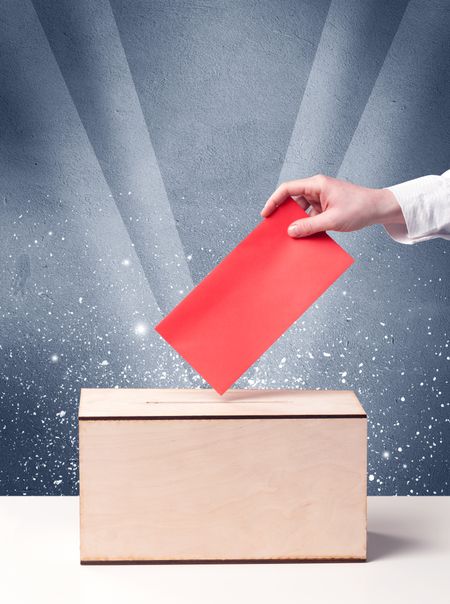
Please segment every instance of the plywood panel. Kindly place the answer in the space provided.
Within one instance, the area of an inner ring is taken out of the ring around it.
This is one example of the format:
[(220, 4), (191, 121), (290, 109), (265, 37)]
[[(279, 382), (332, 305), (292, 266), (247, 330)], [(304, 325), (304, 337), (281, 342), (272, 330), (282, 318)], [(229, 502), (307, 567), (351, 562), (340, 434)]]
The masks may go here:
[(211, 389), (82, 389), (80, 399), (80, 419), (92, 417), (153, 417), (170, 416), (174, 417), (189, 416), (214, 416), (259, 415), (263, 416), (280, 415), (308, 415), (365, 416), (365, 412), (354, 393), (350, 391), (257, 390), (246, 390), (234, 389), (221, 396)]
[(149, 421), (145, 420), (80, 421), (81, 558), (83, 562), (114, 561), (349, 559), (366, 559), (366, 420), (362, 418), (324, 418), (293, 419), (283, 417), (274, 419), (202, 419)]

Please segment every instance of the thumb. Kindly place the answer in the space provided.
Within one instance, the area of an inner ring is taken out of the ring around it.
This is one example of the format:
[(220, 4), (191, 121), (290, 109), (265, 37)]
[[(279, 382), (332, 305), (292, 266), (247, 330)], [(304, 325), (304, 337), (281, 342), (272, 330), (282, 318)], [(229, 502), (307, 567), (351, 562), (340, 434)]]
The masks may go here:
[(301, 219), (294, 222), (288, 227), (288, 235), (297, 238), (306, 237), (326, 230), (332, 227), (327, 211), (314, 216)]

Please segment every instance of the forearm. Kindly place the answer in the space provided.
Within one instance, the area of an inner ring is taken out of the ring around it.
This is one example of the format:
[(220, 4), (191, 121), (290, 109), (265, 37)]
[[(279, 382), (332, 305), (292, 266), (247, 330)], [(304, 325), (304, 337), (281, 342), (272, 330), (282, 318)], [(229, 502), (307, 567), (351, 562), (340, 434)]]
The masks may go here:
[(404, 218), (403, 222), (387, 220), (382, 222), (391, 237), (401, 243), (411, 244), (438, 237), (450, 240), (450, 170), (440, 176), (430, 175), (389, 187), (383, 191), (390, 191), (395, 197)]

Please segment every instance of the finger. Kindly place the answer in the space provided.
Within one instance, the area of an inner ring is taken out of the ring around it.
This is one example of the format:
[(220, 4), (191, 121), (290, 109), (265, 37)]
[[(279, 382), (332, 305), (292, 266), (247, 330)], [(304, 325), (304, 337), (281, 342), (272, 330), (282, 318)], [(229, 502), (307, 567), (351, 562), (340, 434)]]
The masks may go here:
[(288, 234), (293, 237), (297, 238), (306, 237), (332, 228), (332, 224), (329, 217), (326, 212), (323, 212), (311, 217), (298, 220), (291, 224), (288, 228)]
[(311, 205), (311, 209), (309, 213), (309, 217), (312, 217), (320, 214), (321, 212), (313, 207)]
[(297, 202), (300, 207), (306, 211), (310, 206), (310, 204), (306, 198), (302, 196), (294, 196), (293, 194), (292, 199)]
[(288, 181), (279, 186), (273, 194), (269, 198), (261, 212), (261, 215), (267, 217), (278, 207), (287, 200), (290, 196), (303, 196), (307, 198), (311, 196), (317, 198), (320, 194), (324, 179), (320, 176), (315, 176), (310, 178)]

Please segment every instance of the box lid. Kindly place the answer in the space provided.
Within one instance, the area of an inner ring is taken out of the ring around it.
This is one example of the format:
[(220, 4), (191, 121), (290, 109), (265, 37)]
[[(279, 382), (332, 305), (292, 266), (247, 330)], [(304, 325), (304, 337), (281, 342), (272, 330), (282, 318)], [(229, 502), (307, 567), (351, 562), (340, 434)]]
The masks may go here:
[(354, 392), (349, 390), (335, 391), (281, 390), (263, 390), (231, 389), (221, 396), (211, 389), (122, 389), (82, 388), (80, 396), (79, 420), (156, 419), (210, 419), (215, 418), (228, 419), (287, 418), (346, 418), (350, 417), (365, 418), (366, 414)]

